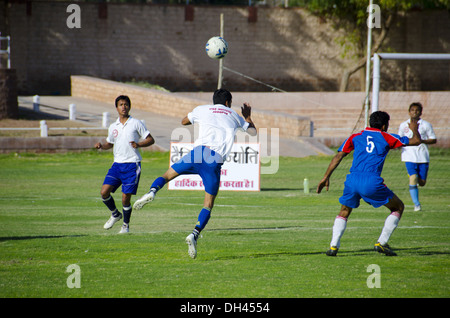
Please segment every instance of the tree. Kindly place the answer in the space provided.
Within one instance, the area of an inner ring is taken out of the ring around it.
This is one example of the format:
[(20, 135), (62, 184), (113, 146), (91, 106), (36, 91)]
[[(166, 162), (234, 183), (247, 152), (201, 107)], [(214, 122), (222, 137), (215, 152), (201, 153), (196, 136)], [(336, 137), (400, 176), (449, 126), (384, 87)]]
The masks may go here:
[[(298, 5), (304, 7), (314, 14), (331, 21), (336, 28), (345, 30), (346, 36), (342, 43), (344, 47), (349, 45), (354, 52), (357, 59), (356, 63), (344, 71), (342, 78), (341, 77), (340, 91), (345, 91), (347, 89), (350, 76), (366, 66), (367, 38), (367, 24), (369, 0), (291, 0), (289, 4), (292, 6)], [(376, 0), (372, 2), (381, 8), (381, 28), (372, 29), (373, 45), (371, 49), (371, 56), (379, 50), (387, 36), (390, 28), (395, 20), (398, 13), (402, 11), (433, 9), (450, 9), (450, 0)], [(344, 52), (349, 50), (345, 47)]]

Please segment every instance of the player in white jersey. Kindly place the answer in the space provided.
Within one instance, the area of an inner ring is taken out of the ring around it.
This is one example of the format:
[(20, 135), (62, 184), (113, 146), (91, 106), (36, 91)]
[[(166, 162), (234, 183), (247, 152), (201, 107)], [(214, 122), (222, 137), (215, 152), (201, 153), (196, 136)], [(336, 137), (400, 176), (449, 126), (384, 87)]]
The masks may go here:
[(118, 187), (122, 185), (123, 224), (119, 233), (128, 233), (130, 220), (132, 210), (131, 201), (131, 196), (136, 194), (139, 182), (141, 170), (141, 163), (142, 158), (139, 152), (138, 148), (143, 147), (147, 147), (153, 144), (154, 140), (150, 133), (145, 126), (143, 122), (130, 116), (131, 102), (128, 96), (121, 95), (116, 98), (115, 103), (119, 117), (115, 122), (110, 125), (105, 143), (97, 143), (94, 148), (101, 149), (109, 149), (113, 148), (114, 157), (114, 161), (105, 178), (101, 190), (101, 195), (104, 203), (111, 212), (111, 216), (104, 226), (105, 229), (110, 229), (118, 221), (122, 218), (122, 214), (117, 209), (113, 198), (110, 194), (115, 192)]
[(421, 205), (419, 199), (419, 191), (418, 186), (425, 186), (429, 167), (429, 155), (428, 144), (435, 144), (437, 141), (432, 125), (428, 122), (420, 118), (421, 117), (423, 108), (421, 103), (412, 103), (409, 107), (409, 113), (410, 119), (400, 124), (398, 135), (403, 136), (412, 137), (412, 132), (409, 128), (409, 124), (412, 119), (418, 121), (419, 131), (422, 141), (421, 145), (402, 148), (401, 157), (406, 166), (409, 177), (409, 189), (412, 200), (415, 206), (414, 211), (421, 211)]
[(214, 91), (213, 100), (214, 105), (200, 105), (182, 119), (182, 125), (199, 124), (199, 134), (192, 151), (183, 157), (166, 171), (163, 176), (156, 179), (151, 186), (149, 192), (135, 202), (133, 208), (137, 210), (153, 200), (156, 193), (169, 181), (182, 174), (197, 174), (201, 176), (205, 189), (205, 197), (203, 207), (199, 214), (197, 223), (192, 233), (187, 236), (188, 252), (191, 258), (195, 258), (197, 254), (197, 238), (208, 222), (219, 188), (221, 167), (232, 147), (235, 135), (238, 129), (242, 130), (253, 136), (257, 134), (256, 128), (251, 118), (251, 108), (246, 102), (241, 109), (244, 119), (231, 109), (232, 97), (230, 92), (224, 89)]

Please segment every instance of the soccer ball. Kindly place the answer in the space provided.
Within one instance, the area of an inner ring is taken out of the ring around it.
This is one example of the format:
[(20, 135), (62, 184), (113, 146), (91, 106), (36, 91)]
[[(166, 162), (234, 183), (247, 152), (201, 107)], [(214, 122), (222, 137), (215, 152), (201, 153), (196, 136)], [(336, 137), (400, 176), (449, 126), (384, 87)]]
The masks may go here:
[(223, 38), (218, 36), (214, 36), (208, 40), (205, 47), (207, 55), (211, 58), (215, 59), (219, 59), (224, 58), (228, 51), (228, 43)]

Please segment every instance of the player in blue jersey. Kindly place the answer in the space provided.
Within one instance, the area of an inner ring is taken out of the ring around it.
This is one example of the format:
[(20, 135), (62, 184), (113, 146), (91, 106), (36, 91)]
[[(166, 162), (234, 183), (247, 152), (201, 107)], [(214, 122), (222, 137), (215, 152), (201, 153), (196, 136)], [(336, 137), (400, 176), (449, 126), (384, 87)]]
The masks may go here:
[(390, 117), (386, 112), (376, 111), (371, 114), (369, 127), (359, 133), (353, 134), (342, 144), (337, 153), (332, 159), (324, 176), (317, 188), (317, 194), (325, 187), (328, 192), (330, 176), (345, 156), (354, 151), (353, 162), (345, 181), (343, 194), (339, 200), (342, 206), (339, 214), (335, 219), (330, 247), (326, 254), (330, 256), (336, 256), (340, 245), (340, 240), (346, 228), (348, 218), (353, 209), (359, 207), (361, 198), (366, 202), (376, 208), (385, 205), (391, 212), (385, 222), (382, 232), (374, 249), (391, 257), (396, 255), (388, 245), (388, 240), (397, 226), (404, 210), (404, 204), (385, 184), (381, 174), (386, 157), (390, 149), (402, 147), (419, 145), (421, 141), (416, 120), (411, 120), (409, 127), (413, 133), (412, 138), (387, 133)]

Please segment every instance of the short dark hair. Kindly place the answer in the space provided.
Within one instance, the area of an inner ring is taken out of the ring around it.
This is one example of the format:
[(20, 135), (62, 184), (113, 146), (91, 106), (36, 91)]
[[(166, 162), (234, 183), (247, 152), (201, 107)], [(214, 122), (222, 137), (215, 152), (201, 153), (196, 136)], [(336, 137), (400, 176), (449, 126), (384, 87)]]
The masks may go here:
[(232, 96), (230, 92), (228, 90), (224, 89), (218, 89), (214, 92), (213, 99), (213, 103), (216, 104), (220, 104), (225, 105), (226, 101), (231, 102), (232, 100)]
[(381, 129), (383, 125), (388, 125), (390, 118), (389, 114), (387, 112), (381, 111), (374, 111), (370, 116), (370, 121), (369, 119), (370, 127), (374, 128)]
[(413, 106), (417, 106), (419, 109), (421, 114), (423, 109), (423, 108), (422, 104), (418, 102), (416, 102), (412, 103), (409, 107), (409, 112)]
[(121, 95), (117, 97), (115, 101), (115, 107), (117, 107), (119, 99), (120, 100), (125, 100), (131, 108), (131, 102), (129, 97), (125, 95)]

